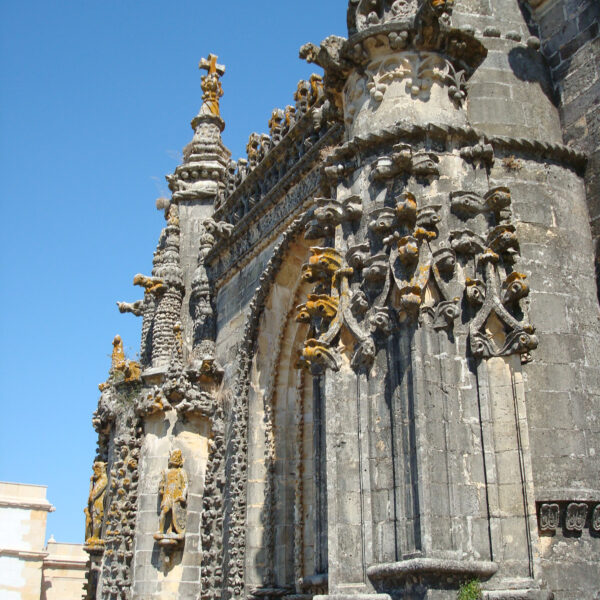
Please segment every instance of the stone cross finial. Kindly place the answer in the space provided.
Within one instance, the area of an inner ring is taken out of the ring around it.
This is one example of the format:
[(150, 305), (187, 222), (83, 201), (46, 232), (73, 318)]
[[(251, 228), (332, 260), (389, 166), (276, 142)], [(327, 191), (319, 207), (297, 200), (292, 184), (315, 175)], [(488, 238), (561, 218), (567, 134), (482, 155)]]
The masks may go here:
[(217, 63), (218, 56), (211, 53), (207, 58), (201, 58), (199, 65), (199, 69), (203, 69), (207, 71), (209, 75), (217, 74), (221, 78), (225, 73), (225, 66)]
[(203, 92), (202, 98), (204, 103), (201, 112), (205, 111), (204, 114), (209, 114), (213, 116), (220, 117), (219, 99), (223, 96), (223, 90), (219, 79), (225, 74), (225, 66), (217, 63), (217, 55), (209, 54), (208, 58), (202, 58), (199, 64), (199, 68), (207, 71), (207, 75), (203, 75), (201, 85)]

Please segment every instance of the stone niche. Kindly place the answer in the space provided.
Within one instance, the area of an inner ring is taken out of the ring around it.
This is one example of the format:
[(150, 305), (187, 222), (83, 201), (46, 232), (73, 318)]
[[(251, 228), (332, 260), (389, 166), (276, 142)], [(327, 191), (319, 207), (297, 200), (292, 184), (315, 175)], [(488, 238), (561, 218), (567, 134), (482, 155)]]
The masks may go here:
[[(132, 598), (141, 600), (154, 594), (166, 599), (195, 599), (200, 591), (200, 566), (201, 560), (200, 537), (200, 526), (206, 466), (208, 458), (208, 442), (210, 434), (210, 424), (206, 419), (195, 415), (190, 415), (183, 419), (173, 411), (148, 417), (144, 425), (145, 435), (140, 458), (140, 485), (139, 508), (136, 528), (134, 565), (135, 581)], [(172, 549), (163, 549), (153, 536), (159, 531), (160, 499), (159, 489), (162, 474), (168, 467), (169, 455), (174, 450), (181, 450), (184, 461), (183, 466), (188, 478), (187, 500), (185, 510), (185, 535), (182, 545)]]

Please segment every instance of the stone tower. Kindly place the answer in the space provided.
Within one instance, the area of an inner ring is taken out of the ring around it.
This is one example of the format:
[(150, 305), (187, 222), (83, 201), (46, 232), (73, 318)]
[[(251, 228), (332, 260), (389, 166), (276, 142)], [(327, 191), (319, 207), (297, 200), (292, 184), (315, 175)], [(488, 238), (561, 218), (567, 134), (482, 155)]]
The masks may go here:
[(598, 599), (600, 549), (599, 310), (594, 271), (594, 252), (584, 179), (587, 157), (564, 143), (556, 81), (532, 32), (544, 15), (514, 0), (349, 0), (348, 39), (333, 36), (300, 49), (301, 57), (322, 67), (324, 74), (299, 83), (294, 106), (272, 111), (268, 135), (251, 134), (245, 159), (234, 162), (220, 139), (224, 125), (219, 108), (224, 70), (213, 55), (201, 61), (203, 100), (183, 162), (168, 179), (172, 197), (158, 201), (166, 216), (150, 276), (136, 275), (134, 283), (144, 288), (144, 299), (118, 306), (143, 318), (140, 364), (127, 359), (115, 337), (112, 366), (93, 421), (100, 437), (88, 505), (87, 549), (91, 555), (87, 599), (312, 600), (454, 599), (460, 591), (480, 587), (483, 599)]

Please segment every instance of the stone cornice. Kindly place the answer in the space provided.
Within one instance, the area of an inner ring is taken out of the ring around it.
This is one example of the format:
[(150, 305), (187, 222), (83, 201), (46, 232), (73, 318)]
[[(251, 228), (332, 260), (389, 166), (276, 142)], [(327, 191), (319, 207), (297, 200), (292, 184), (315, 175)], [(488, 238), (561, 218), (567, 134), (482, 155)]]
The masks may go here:
[(600, 490), (586, 488), (582, 489), (564, 488), (550, 488), (546, 489), (538, 490), (536, 494), (536, 502), (596, 502), (600, 503)]
[[(236, 225), (228, 239), (219, 241), (211, 250), (205, 260), (212, 266), (216, 264), (219, 258), (228, 251), (231, 247), (235, 247), (236, 243), (252, 225), (266, 213), (305, 175), (310, 171), (319, 160), (321, 150), (329, 145), (334, 145), (341, 138), (341, 126), (333, 126), (300, 159), (261, 199)], [(223, 216), (217, 211), (214, 218)], [(229, 198), (235, 198), (239, 189)], [(265, 161), (262, 162), (253, 173), (261, 167)], [(218, 280), (220, 274), (216, 276)]]
[(79, 559), (70, 558), (66, 557), (62, 558), (60, 557), (49, 557), (44, 559), (43, 564), (44, 568), (69, 569), (86, 570), (87, 566), (87, 558)]
[(0, 498), (0, 507), (20, 508), (26, 510), (41, 510), (49, 512), (55, 512), (55, 507), (47, 501), (39, 501), (23, 499), (16, 497), (11, 498), (9, 497)]
[(306, 133), (312, 130), (313, 126), (314, 111), (319, 107), (313, 107), (295, 124), (278, 144), (272, 147), (261, 162), (253, 169), (249, 171), (245, 178), (215, 211), (213, 218), (217, 220), (225, 219), (235, 208), (236, 204), (242, 197), (246, 193), (251, 192), (252, 186), (263, 181), (266, 173), (271, 167), (282, 159), (286, 153), (295, 143), (300, 138)]
[(5, 549), (0, 549), (0, 556), (5, 556), (23, 559), (32, 561), (45, 559), (50, 553), (43, 551), (39, 552), (17, 549), (3, 548)]

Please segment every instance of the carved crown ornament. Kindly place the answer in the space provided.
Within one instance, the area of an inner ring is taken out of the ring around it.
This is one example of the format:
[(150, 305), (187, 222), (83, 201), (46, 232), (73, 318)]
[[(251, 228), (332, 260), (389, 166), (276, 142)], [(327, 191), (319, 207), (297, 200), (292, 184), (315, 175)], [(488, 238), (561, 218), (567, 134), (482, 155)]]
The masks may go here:
[[(443, 203), (432, 203), (407, 190), (394, 194), (394, 204), (377, 208), (364, 215), (359, 196), (336, 199), (318, 198), (306, 217), (305, 238), (332, 240), (336, 227), (341, 227), (348, 245), (343, 248), (315, 246), (303, 270), (303, 279), (316, 285), (306, 302), (298, 307), (296, 320), (309, 325), (307, 339), (298, 364), (316, 374), (328, 368), (340, 369), (339, 334), (343, 326), (351, 335), (355, 342), (350, 365), (357, 370), (370, 368), (378, 346), (395, 330), (411, 324), (427, 326), (437, 330), (451, 330), (459, 317), (467, 324), (470, 354), (476, 358), (520, 354), (524, 362), (538, 343), (533, 326), (527, 321), (524, 300), (529, 294), (527, 275), (515, 269), (520, 246), (512, 219), (510, 189), (496, 186), (482, 194), (471, 191), (456, 191), (449, 194)], [(438, 171), (438, 158), (427, 153), (415, 157), (405, 149), (397, 149), (391, 157), (381, 157), (372, 164), (371, 177), (375, 186), (403, 171), (435, 177)]]
[[(452, 13), (454, 0), (350, 0), (348, 10), (348, 22), (349, 40), (331, 35), (319, 45), (305, 44), (300, 51), (300, 56), (309, 62), (319, 64), (325, 71), (325, 81), (328, 92), (333, 92), (333, 97), (342, 90), (350, 73), (358, 67), (361, 71), (368, 67), (368, 88), (374, 103), (380, 103), (388, 86), (393, 80), (406, 79), (411, 96), (426, 100), (431, 86), (435, 83), (448, 86), (449, 98), (459, 106), (466, 97), (466, 82), (486, 57), (487, 49), (475, 38), (473, 27), (458, 29), (452, 26)], [(395, 54), (402, 58), (391, 58)]]

